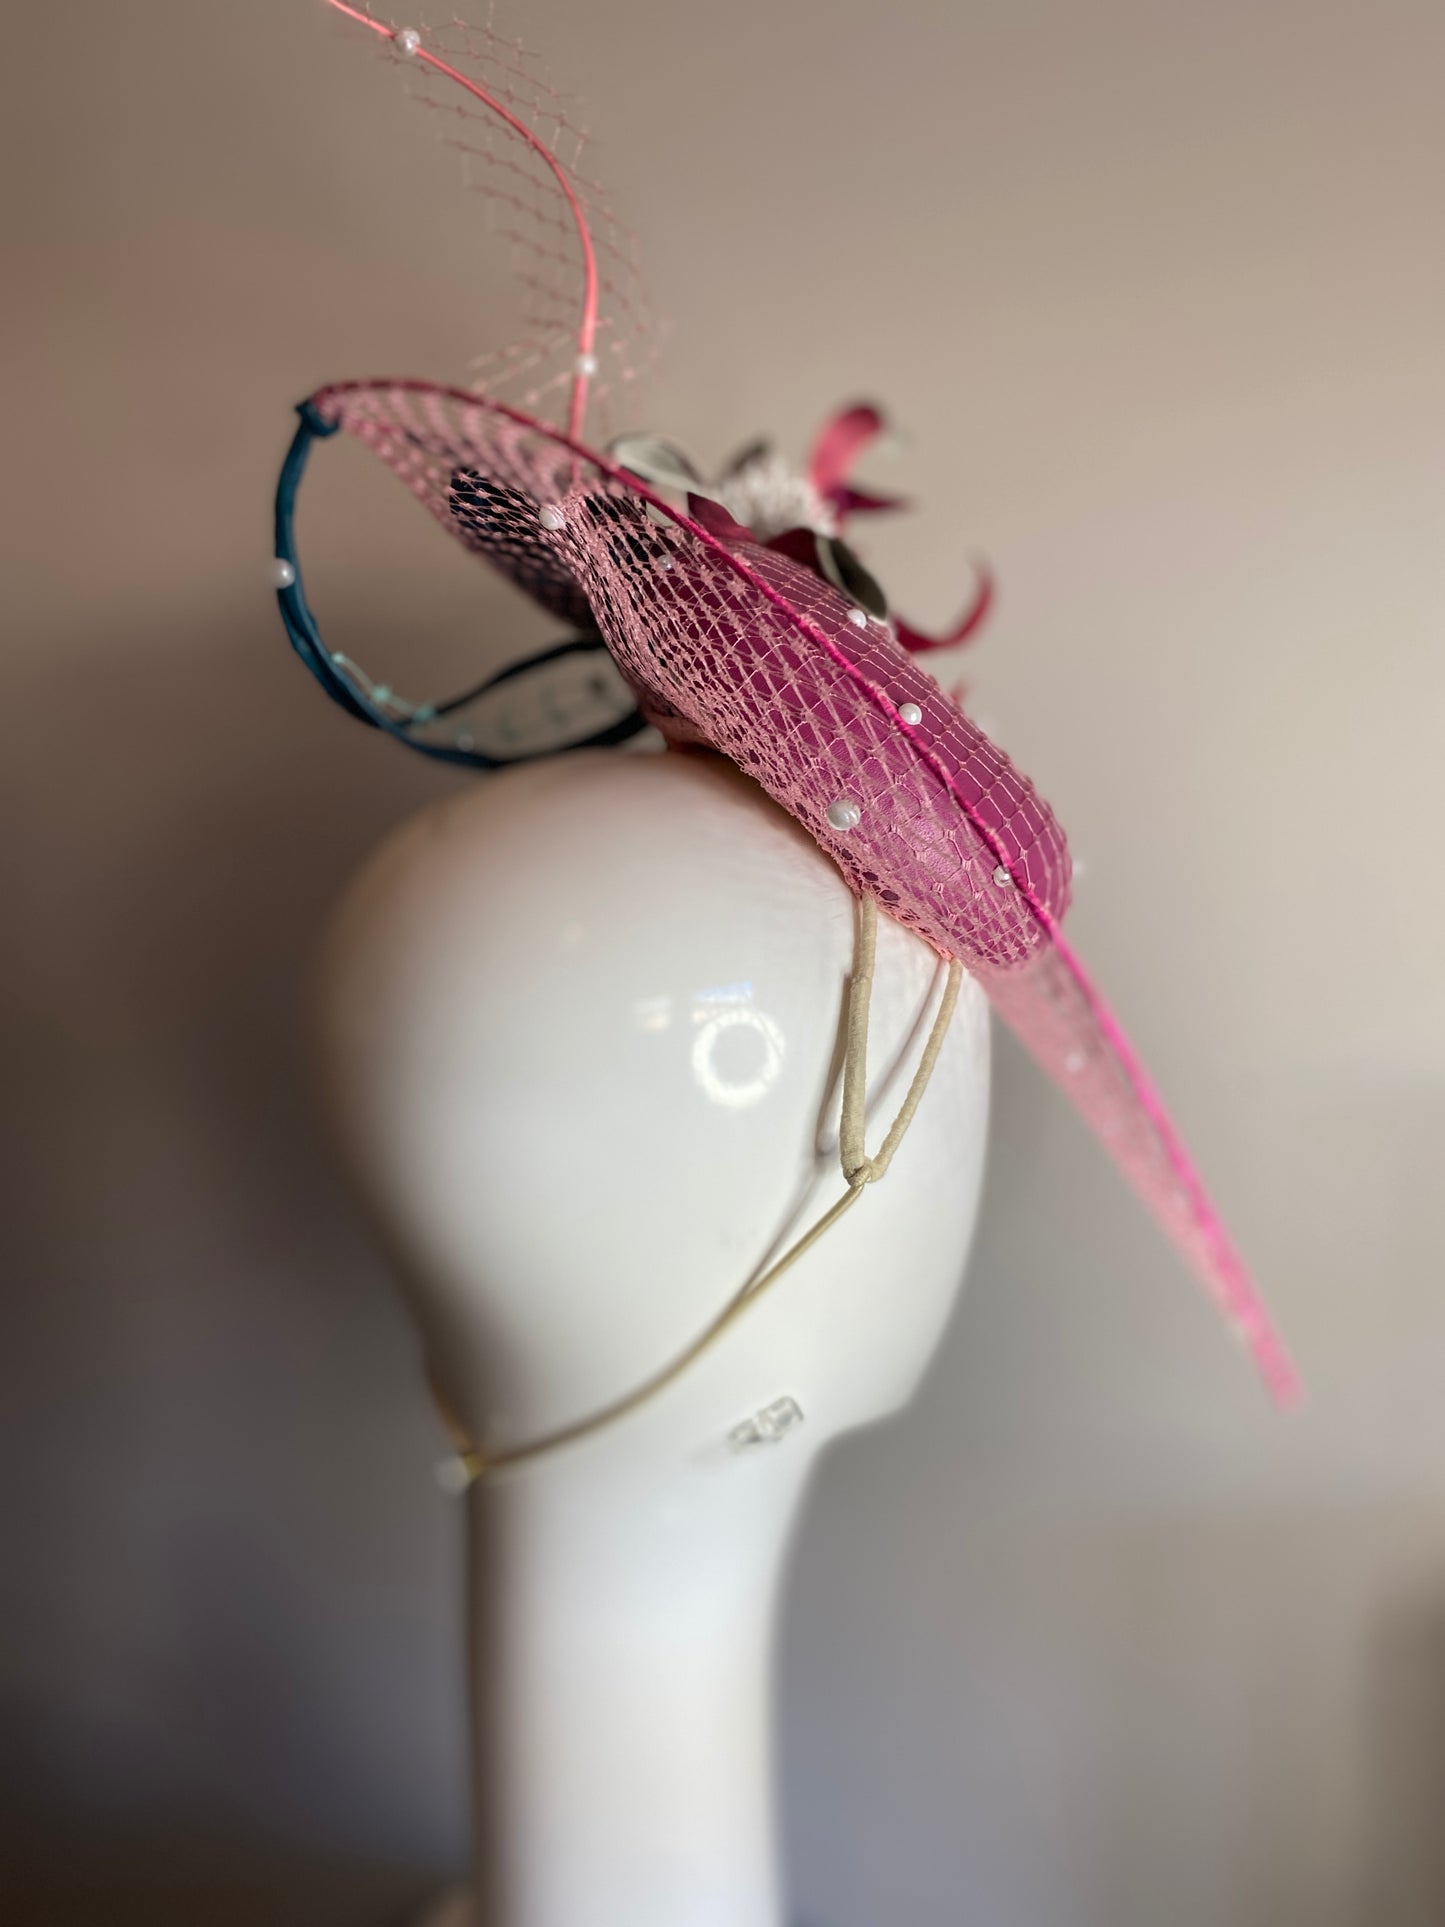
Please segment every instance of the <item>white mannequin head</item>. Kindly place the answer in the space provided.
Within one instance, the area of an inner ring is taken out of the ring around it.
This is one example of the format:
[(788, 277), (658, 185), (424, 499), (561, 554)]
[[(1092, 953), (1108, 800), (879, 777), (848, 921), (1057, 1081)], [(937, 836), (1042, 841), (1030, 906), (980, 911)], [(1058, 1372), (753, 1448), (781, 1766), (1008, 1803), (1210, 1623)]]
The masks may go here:
[[(713, 755), (594, 752), (505, 771), (422, 815), (393, 836), (361, 875), (338, 915), (323, 973), (322, 1054), (339, 1134), (368, 1210), (401, 1271), (439, 1388), (484, 1450), (523, 1442), (604, 1406), (674, 1357), (771, 1254), (775, 1256), (843, 1191), (836, 1146), (843, 996), (854, 952), (854, 901), (830, 861), (758, 788)], [(938, 1339), (962, 1274), (981, 1182), (987, 1109), (988, 1033), (984, 996), (966, 980), (953, 1027), (915, 1123), (888, 1176), (670, 1389), (619, 1425), (567, 1449), (616, 1466), (726, 1460), (732, 1430), (778, 1399), (793, 1399), (805, 1418), (787, 1448), (809, 1456), (831, 1435), (891, 1412), (908, 1399)], [(870, 1043), (870, 1146), (897, 1108), (926, 1034), (942, 964), (915, 936), (881, 919)]]

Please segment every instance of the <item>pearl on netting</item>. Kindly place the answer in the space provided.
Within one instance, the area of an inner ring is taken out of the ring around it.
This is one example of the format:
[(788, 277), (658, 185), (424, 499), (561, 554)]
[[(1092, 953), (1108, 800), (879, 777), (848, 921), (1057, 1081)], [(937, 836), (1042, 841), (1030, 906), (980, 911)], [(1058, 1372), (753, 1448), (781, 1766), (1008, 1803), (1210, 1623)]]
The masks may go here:
[(405, 57), (415, 56), (421, 46), (421, 35), (416, 29), (397, 29), (392, 36), (394, 44), (398, 52)]
[(854, 627), (866, 628), (868, 623), (868, 615), (863, 609), (856, 607), (850, 610), (847, 619)]
[(922, 721), (923, 713), (919, 705), (909, 702), (901, 705), (898, 712), (901, 721), (910, 726), (916, 726)]
[(384, 706), (390, 702), (393, 693), (391, 687), (383, 684), (375, 687), (371, 693), (373, 702), (379, 705)]
[(566, 519), (560, 509), (550, 503), (539, 508), (537, 518), (541, 527), (551, 532), (561, 531), (566, 525)]
[(1014, 879), (1006, 866), (1000, 863), (993, 871), (993, 880), (999, 887), (1011, 887), (1014, 883)]
[(273, 562), (273, 584), (278, 590), (288, 588), (295, 583), (297, 575), (295, 564), (283, 557), (276, 557)]
[(857, 827), (861, 820), (862, 813), (860, 805), (854, 800), (847, 798), (838, 798), (827, 807), (826, 818), (829, 824), (834, 830), (844, 833), (850, 832)]
[(470, 751), (474, 745), (474, 738), (470, 732), (464, 731), (458, 731), (455, 737), (456, 746), (465, 751)]
[(583, 353), (578, 355), (575, 364), (576, 373), (581, 376), (588, 377), (596, 376), (600, 367), (597, 357), (590, 353)]

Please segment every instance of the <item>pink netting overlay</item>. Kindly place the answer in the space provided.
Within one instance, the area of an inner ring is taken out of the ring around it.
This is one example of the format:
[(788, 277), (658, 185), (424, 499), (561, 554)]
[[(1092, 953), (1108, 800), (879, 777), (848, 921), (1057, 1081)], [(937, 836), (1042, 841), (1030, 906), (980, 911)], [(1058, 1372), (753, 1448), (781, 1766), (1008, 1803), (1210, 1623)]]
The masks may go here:
[[(505, 248), (524, 332), (501, 346), (490, 346), (471, 359), (471, 388), (494, 398), (508, 398), (538, 414), (557, 406), (573, 375), (582, 266), (576, 224), (557, 188), (561, 179), (575, 201), (597, 267), (599, 300), (595, 336), (587, 345), (599, 363), (590, 398), (606, 417), (613, 398), (633, 394), (657, 358), (659, 338), (640, 270), (637, 236), (620, 221), (591, 166), (591, 137), (579, 101), (551, 82), (543, 64), (508, 25), (509, 11), (530, 23), (530, 11), (490, 0), (482, 24), (449, 17), (426, 26), (418, 56), (398, 53), (393, 30), (356, 8), (330, 0), (338, 12), (372, 28), (445, 147), (458, 157), (465, 182), (477, 195), (489, 232)], [(490, 105), (463, 91), (472, 77), (485, 85)]]
[[(372, 448), (451, 533), (561, 614), (580, 596), (647, 713), (674, 742), (702, 742), (728, 756), (806, 827), (851, 883), (944, 954), (962, 959), (1027, 1048), (1070, 1098), (1247, 1342), (1274, 1394), (1287, 1399), (1296, 1386), (1288, 1358), (1159, 1099), (1113, 1016), (1061, 934), (1071, 871), (1063, 830), (1031, 784), (906, 653), (884, 621), (865, 620), (843, 595), (799, 563), (754, 545), (729, 546), (591, 451), (515, 411), (427, 382), (342, 383), (313, 397), (317, 410)], [(856, 828), (837, 830), (827, 813), (841, 802), (857, 806)], [(906, 704), (922, 712), (916, 724), (899, 714)]]

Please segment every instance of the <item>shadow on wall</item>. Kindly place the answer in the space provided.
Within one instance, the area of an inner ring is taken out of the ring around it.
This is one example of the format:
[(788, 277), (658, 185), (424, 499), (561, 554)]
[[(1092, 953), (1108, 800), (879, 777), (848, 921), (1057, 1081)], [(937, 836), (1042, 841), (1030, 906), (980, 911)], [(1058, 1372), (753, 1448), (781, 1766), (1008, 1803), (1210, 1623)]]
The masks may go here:
[[(1034, 1236), (1043, 1196), (1066, 1225), (1090, 1222), (1072, 1192), (1090, 1173), (1056, 1155), (1050, 1094), (1001, 1050), (995, 1166), (964, 1306), (918, 1404), (904, 1421), (835, 1448), (802, 1531), (785, 1625), (782, 1755), (791, 1856), (810, 1920), (849, 1927), (887, 1918), (1012, 1927), (1439, 1927), (1445, 1920), (1445, 1516), (1434, 1480), (1400, 1476), (1402, 1450), (1431, 1426), (1439, 1349), (1401, 1348), (1444, 1230), (1438, 1184), (1445, 1120), (1433, 1090), (1357, 1081), (1286, 1088), (1264, 1122), (1280, 1197), (1321, 1200), (1319, 1211), (1279, 1223), (1275, 1236), (1313, 1296), (1314, 1397), (1287, 1425), (1245, 1401), (1216, 1420), (1214, 1393), (1199, 1403), (1206, 1423), (1163, 1410), (1207, 1348), (1183, 1344), (1157, 1257), (1109, 1271), (1087, 1251), (1064, 1277)], [(1128, 1356), (1136, 1390), (1123, 1398), (1098, 1361)], [(1117, 1244), (1152, 1233), (1118, 1196)], [(1188, 1306), (1207, 1337), (1206, 1306)]]
[(1369, 1835), (1364, 1887), (1358, 1910), (1358, 1927), (1438, 1927), (1445, 1919), (1445, 1588), (1444, 1584), (1398, 1606), (1379, 1627), (1366, 1665), (1365, 1760), (1368, 1782)]
[(208, 1850), (162, 1837), (151, 1845), (56, 1842), (49, 1857), (31, 1849), (0, 1877), (0, 1896), (6, 1919), (32, 1927), (143, 1927), (408, 1927), (435, 1886), (417, 1875), (349, 1860), (330, 1864), (321, 1856), (306, 1858), (269, 1846), (218, 1845)]
[(0, 1163), (7, 1343), (0, 1365), (7, 1584), (0, 1616), (0, 1889), (4, 1919), (40, 1922), (380, 1922), (465, 1857), (465, 1745), (455, 1613), (460, 1519), (429, 1478), (439, 1444), (401, 1308), (332, 1177), (307, 1091), (305, 1004), (311, 959), (326, 913), (351, 871), (392, 824), (456, 782), (332, 713), (284, 651), (264, 592), (255, 609), (65, 648), (86, 676), (15, 669), (0, 796), (12, 832), (0, 848), (6, 909), (0, 1107), (11, 1149)]
[[(975, 1927), (1435, 1927), (1445, 1920), (1445, 1524), (1437, 1509), (1203, 1513), (1185, 1506), (1151, 1517), (1041, 1516), (1020, 1505), (994, 1505), (960, 1478), (961, 1558), (937, 1542), (930, 1562), (887, 1483), (858, 1450), (858, 1483), (840, 1453), (804, 1534), (805, 1595), (791, 1621), (821, 1636), (789, 1642), (791, 1679), (807, 1688), (810, 1718), (790, 1717), (783, 1734), (793, 1863), (805, 1880), (806, 1918), (835, 1927), (892, 1919)], [(1393, 1598), (1420, 1602), (1402, 1610), (1380, 1608), (1381, 1572)], [(848, 1555), (864, 1534), (875, 1555), (865, 1568)], [(841, 1603), (825, 1620), (816, 1607), (825, 1585)]]

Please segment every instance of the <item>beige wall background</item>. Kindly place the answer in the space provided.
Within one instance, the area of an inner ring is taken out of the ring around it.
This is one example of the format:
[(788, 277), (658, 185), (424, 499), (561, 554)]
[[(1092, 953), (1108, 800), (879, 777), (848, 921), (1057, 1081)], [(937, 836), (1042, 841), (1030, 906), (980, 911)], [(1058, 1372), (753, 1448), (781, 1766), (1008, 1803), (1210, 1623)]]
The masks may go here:
[[(875, 537), (869, 554), (917, 619), (948, 615), (967, 554), (991, 556), (1004, 593), (970, 668), (977, 707), (1057, 806), (1087, 867), (1073, 929), (1138, 1035), (1300, 1351), (1313, 1403), (1283, 1423), (1082, 1132), (1013, 1052), (1001, 1048), (992, 1182), (965, 1306), (913, 1414), (836, 1452), (800, 1540), (787, 1613), (780, 1727), (791, 1884), (806, 1927), (1436, 1927), (1445, 1916), (1445, 899), (1440, 880), (1445, 724), (1445, 271), (1440, 244), (1445, 14), (1432, 0), (974, 0), (538, 3), (526, 35), (592, 103), (597, 165), (644, 240), (648, 284), (672, 331), (647, 418), (711, 461), (763, 427), (797, 450), (836, 402), (876, 394), (913, 436), (890, 481), (925, 506)], [(266, 579), (269, 497), (293, 402), (327, 376), (388, 371), (464, 377), (468, 355), (500, 340), (504, 267), (448, 154), (381, 64), (305, 0), (68, 5), (12, 10), (4, 40), (6, 570), (3, 727), (5, 1435), (7, 1876), (33, 1922), (379, 1923), (465, 1856), (456, 1514), (429, 1481), (436, 1440), (400, 1308), (328, 1173), (303, 1075), (305, 971), (329, 902), (384, 830), (457, 781), (375, 743), (315, 696), (283, 648)], [(521, 636), (514, 607), (392, 490), (335, 468), (327, 625), (381, 654), (414, 636), (489, 663)]]

